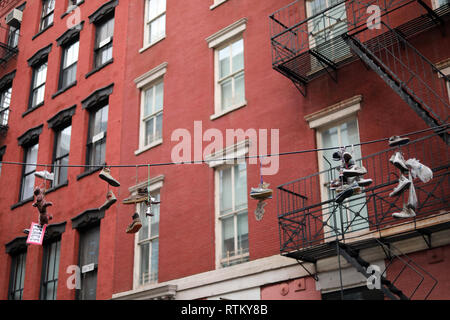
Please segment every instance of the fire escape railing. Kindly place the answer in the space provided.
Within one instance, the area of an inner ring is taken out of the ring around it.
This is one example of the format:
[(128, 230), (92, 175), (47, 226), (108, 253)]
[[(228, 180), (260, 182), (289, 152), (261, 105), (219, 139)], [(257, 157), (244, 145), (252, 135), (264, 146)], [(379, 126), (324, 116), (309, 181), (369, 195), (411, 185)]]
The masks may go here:
[[(328, 241), (352, 239), (358, 239), (362, 236), (392, 226), (404, 223), (406, 220), (392, 218), (392, 213), (401, 211), (408, 198), (408, 191), (396, 197), (388, 196), (398, 184), (398, 170), (388, 161), (397, 148), (388, 148), (355, 161), (365, 167), (368, 172), (364, 177), (373, 179), (373, 183), (360, 194), (347, 199), (341, 206), (334, 201), (336, 194), (328, 188), (329, 182), (335, 179), (339, 173), (336, 167), (307, 176), (279, 186), (277, 190), (280, 249), (281, 255), (304, 250), (305, 254), (301, 258), (306, 261), (315, 261), (327, 252), (316, 252), (314, 248)], [(416, 219), (432, 214), (447, 213), (450, 207), (450, 164), (449, 159), (450, 151), (439, 135), (435, 133), (412, 141), (400, 149), (405, 159), (415, 158), (433, 170), (433, 179), (426, 184), (417, 179), (413, 180), (418, 200), (418, 206), (416, 210)]]
[(389, 22), (391, 13), (405, 7), (410, 7), (412, 3), (417, 5), (415, 17), (406, 16), (404, 21), (396, 21), (392, 27), (401, 30), (402, 34), (407, 38), (443, 23), (443, 16), (447, 19), (450, 15), (450, 5), (446, 4), (435, 10), (428, 8), (422, 0), (394, 0), (390, 1), (378, 0), (353, 0), (341, 1), (317, 13), (306, 16), (306, 12), (313, 10), (307, 8), (305, 1), (298, 0), (270, 15), (271, 38), (272, 48), (272, 62), (273, 68), (297, 83), (304, 85), (321, 74), (333, 72), (340, 65), (357, 58), (351, 51), (343, 39), (342, 35), (351, 34), (366, 26), (371, 17), (373, 12), (367, 9), (371, 6), (379, 6), (381, 21)]

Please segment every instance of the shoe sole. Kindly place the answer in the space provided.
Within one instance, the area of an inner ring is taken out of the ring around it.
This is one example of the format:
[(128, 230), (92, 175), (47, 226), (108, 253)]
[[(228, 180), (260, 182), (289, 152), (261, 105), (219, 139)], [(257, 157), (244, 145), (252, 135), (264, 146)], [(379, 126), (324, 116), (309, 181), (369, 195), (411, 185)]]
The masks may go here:
[(124, 204), (135, 204), (147, 201), (148, 197), (146, 195), (144, 198), (144, 196), (140, 198), (130, 199), (125, 199), (121, 202)]
[(272, 192), (267, 192), (263, 193), (254, 193), (252, 194), (251, 192), (250, 197), (251, 197), (255, 199), (259, 199), (263, 198), (265, 199), (272, 196)]
[(106, 177), (102, 175), (99, 175), (100, 178), (105, 181), (112, 186), (117, 187), (121, 186), (120, 185), (120, 183), (115, 180), (111, 180), (111, 178)]
[(142, 225), (142, 223), (136, 223), (130, 227), (126, 230), (126, 233), (136, 233), (141, 229)]
[(368, 171), (364, 172), (345, 172), (344, 170), (343, 175), (346, 177), (353, 177), (365, 175), (367, 172)]
[(117, 199), (113, 199), (115, 200), (112, 200), (106, 204), (105, 204), (99, 208), (100, 211), (109, 209), (113, 204), (117, 202)]

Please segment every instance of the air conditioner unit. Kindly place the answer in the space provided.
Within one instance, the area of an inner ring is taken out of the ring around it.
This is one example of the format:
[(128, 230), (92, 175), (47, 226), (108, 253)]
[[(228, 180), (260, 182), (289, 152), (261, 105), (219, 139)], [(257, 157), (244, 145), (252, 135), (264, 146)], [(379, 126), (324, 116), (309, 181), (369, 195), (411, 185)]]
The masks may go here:
[(6, 17), (6, 24), (13, 27), (18, 28), (20, 27), (22, 20), (23, 11), (16, 9), (14, 9), (8, 13)]

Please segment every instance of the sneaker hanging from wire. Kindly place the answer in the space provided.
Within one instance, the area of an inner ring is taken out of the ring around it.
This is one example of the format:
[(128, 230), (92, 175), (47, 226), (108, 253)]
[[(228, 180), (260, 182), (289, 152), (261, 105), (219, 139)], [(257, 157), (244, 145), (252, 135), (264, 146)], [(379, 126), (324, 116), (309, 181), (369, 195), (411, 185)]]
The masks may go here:
[(411, 184), (411, 180), (402, 175), (400, 175), (399, 182), (398, 184), (394, 189), (389, 195), (390, 197), (394, 197), (401, 194), (402, 193), (409, 188)]
[(99, 208), (100, 211), (106, 210), (110, 208), (117, 200), (117, 199), (113, 192), (111, 190), (107, 192), (106, 199), (106, 200), (104, 204), (100, 207)]
[(131, 234), (136, 233), (140, 230), (142, 226), (142, 222), (141, 221), (138, 213), (135, 213), (132, 217), (133, 220), (131, 224), (127, 227), (126, 232), (126, 233)]
[(271, 199), (272, 197), (273, 190), (268, 188), (270, 184), (268, 183), (262, 183), (256, 188), (251, 188), (250, 197), (257, 200), (262, 200)]
[(111, 186), (118, 187), (120, 186), (120, 183), (115, 179), (112, 176), (109, 168), (104, 167), (100, 173), (99, 176), (100, 178), (110, 184)]
[(404, 204), (402, 211), (393, 213), (392, 216), (392, 217), (397, 218), (409, 218), (417, 216), (414, 210), (411, 206), (407, 205)]
[(389, 146), (391, 147), (403, 145), (409, 143), (410, 139), (408, 137), (404, 137), (402, 138), (399, 136), (393, 136), (389, 138)]

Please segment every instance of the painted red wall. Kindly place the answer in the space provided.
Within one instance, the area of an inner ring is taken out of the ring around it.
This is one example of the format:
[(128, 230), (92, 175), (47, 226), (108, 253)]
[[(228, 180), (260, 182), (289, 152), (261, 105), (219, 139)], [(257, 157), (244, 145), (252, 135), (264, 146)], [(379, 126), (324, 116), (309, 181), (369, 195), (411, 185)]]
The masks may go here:
[[(120, 28), (127, 23), (127, 2), (122, 0), (116, 9), (113, 54), (114, 62), (86, 79), (85, 75), (92, 70), (92, 63), (95, 29), (87, 17), (100, 7), (105, 1), (87, 1), (80, 6), (81, 20), (86, 22), (80, 34), (80, 47), (77, 71), (77, 85), (52, 99), (57, 90), (61, 55), (61, 50), (55, 40), (67, 30), (66, 22), (72, 15), (62, 16), (67, 8), (67, 1), (57, 1), (54, 13), (54, 25), (32, 40), (38, 30), (41, 1), (27, 1), (23, 16), (17, 58), (8, 62), (7, 68), (0, 70), (0, 76), (14, 69), (18, 70), (13, 82), (10, 120), (10, 126), (6, 138), (0, 141), (0, 145), (8, 145), (3, 161), (23, 162), (23, 149), (17, 145), (17, 138), (31, 128), (44, 123), (44, 127), (39, 139), (38, 163), (51, 163), (52, 158), (54, 134), (48, 127), (46, 122), (58, 112), (75, 104), (77, 105), (75, 114), (72, 118), (72, 129), (69, 165), (84, 164), (88, 124), (88, 113), (81, 108), (81, 101), (94, 91), (114, 82), (114, 91), (110, 97), (106, 157), (107, 163), (119, 163), (121, 139), (120, 127), (123, 95), (123, 84), (126, 28)], [(74, 299), (74, 292), (66, 288), (67, 266), (78, 264), (78, 232), (72, 228), (70, 219), (90, 208), (98, 207), (104, 202), (107, 189), (106, 184), (97, 177), (98, 173), (77, 180), (77, 176), (83, 172), (83, 168), (71, 167), (68, 172), (69, 185), (46, 195), (46, 200), (54, 202), (49, 211), (54, 217), (51, 223), (67, 221), (66, 230), (62, 236), (58, 291), (58, 299)], [(38, 212), (29, 202), (13, 210), (9, 207), (19, 201), (21, 166), (4, 165), (0, 179), (1, 190), (0, 195), (0, 225), (4, 226), (0, 232), (0, 243), (5, 244), (19, 236), (23, 236), (22, 230), (29, 227), (32, 221), (36, 221)], [(101, 224), (97, 299), (111, 298), (112, 293), (112, 279), (114, 270), (114, 236), (117, 208), (113, 207), (107, 213)], [(48, 60), (48, 66), (44, 105), (23, 117), (27, 107), (31, 77), (31, 70), (26, 61), (37, 51), (51, 43), (53, 44)], [(24, 299), (38, 299), (39, 295), (42, 260), (42, 247), (28, 246)], [(0, 298), (7, 298), (9, 279), (10, 257), (1, 249), (0, 254), (0, 273), (8, 275), (0, 278)], [(5, 14), (9, 9), (2, 11), (2, 22)], [(112, 174), (119, 174), (114, 168)]]
[(267, 285), (261, 287), (261, 300), (321, 300), (321, 292), (316, 290), (316, 284), (314, 278), (310, 277), (304, 277), (279, 283)]
[(402, 260), (396, 258), (390, 267), (388, 267), (389, 260), (386, 260), (387, 274), (387, 279), (395, 279), (398, 275), (398, 280), (393, 284), (397, 287), (407, 296), (415, 300), (423, 300), (429, 293), (428, 300), (435, 300), (448, 299), (450, 290), (450, 276), (448, 272), (450, 257), (450, 245), (439, 247), (406, 255), (416, 264), (409, 263), (411, 267), (407, 267), (403, 272), (401, 272), (405, 265), (403, 262), (409, 260), (401, 255)]

